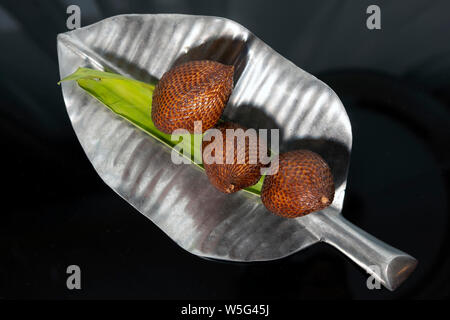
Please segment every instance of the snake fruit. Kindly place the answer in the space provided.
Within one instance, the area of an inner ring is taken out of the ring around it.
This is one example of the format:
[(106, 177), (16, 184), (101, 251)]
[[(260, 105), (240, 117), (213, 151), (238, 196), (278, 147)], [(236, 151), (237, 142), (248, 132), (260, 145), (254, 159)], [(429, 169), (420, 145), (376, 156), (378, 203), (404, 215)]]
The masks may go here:
[[(244, 188), (251, 186), (257, 183), (261, 177), (260, 169), (261, 165), (258, 153), (258, 139), (256, 135), (256, 143), (250, 143), (250, 138), (243, 138), (240, 145), (238, 140), (232, 132), (238, 132), (234, 130), (241, 129), (243, 133), (247, 128), (231, 122), (224, 122), (215, 127), (220, 131), (220, 135), (222, 139), (211, 138), (211, 141), (203, 141), (202, 145), (203, 153), (203, 162), (206, 173), (210, 182), (219, 190), (225, 193), (233, 193)], [(208, 163), (204, 157), (208, 152), (207, 145), (211, 151), (210, 154), (223, 163)], [(233, 142), (233, 148), (227, 147), (227, 139)], [(227, 162), (227, 157), (232, 160)]]
[(233, 87), (233, 81), (234, 67), (226, 65), (213, 61), (206, 60), (186, 62), (171, 69), (164, 74), (156, 86), (153, 95), (152, 109), (151, 113), (152, 121), (159, 130), (167, 134), (171, 134), (175, 129), (184, 129), (194, 134), (194, 121), (201, 121), (202, 127), (202, 133), (216, 125), (227, 103)]
[(280, 154), (278, 161), (278, 170), (276, 174), (266, 176), (263, 185), (261, 192), (261, 200), (268, 210), (280, 216), (290, 218), (294, 218), (306, 215), (312, 212), (322, 210), (328, 206), (333, 202), (335, 189), (332, 174), (329, 166), (321, 156), (309, 150), (298, 150)]

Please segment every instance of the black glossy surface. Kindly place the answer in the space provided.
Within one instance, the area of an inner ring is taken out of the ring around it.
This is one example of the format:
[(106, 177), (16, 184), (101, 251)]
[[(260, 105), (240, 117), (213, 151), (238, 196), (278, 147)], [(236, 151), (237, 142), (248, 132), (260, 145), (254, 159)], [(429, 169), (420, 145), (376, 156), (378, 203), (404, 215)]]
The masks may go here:
[[(0, 1), (0, 40), (9, 45), (0, 51), (0, 134), (2, 138), (2, 206), (0, 222), (0, 298), (150, 298), (155, 299), (274, 298), (355, 298), (378, 299), (414, 298), (443, 298), (449, 295), (449, 239), (448, 228), (450, 111), (449, 84), (450, 56), (448, 2), (438, 1), (378, 2), (382, 9), (382, 31), (368, 31), (365, 26), (367, 2), (326, 1), (320, 4), (313, 1), (278, 1), (274, 2), (238, 1), (170, 1), (71, 1), (80, 4), (83, 26), (113, 14), (171, 12), (225, 16), (244, 25), (275, 49), (299, 66), (316, 75), (332, 87), (342, 99), (352, 123), (354, 140), (347, 190), (343, 213), (351, 221), (388, 243), (418, 258), (419, 267), (407, 282), (394, 293), (385, 290), (369, 291), (365, 286), (367, 275), (349, 260), (332, 248), (321, 243), (280, 261), (254, 264), (234, 264), (210, 261), (196, 257), (182, 250), (157, 228), (104, 185), (86, 158), (70, 126), (57, 82), (56, 34), (65, 31), (67, 1), (31, 1), (26, 5), (18, 5), (16, 1)], [(74, 292), (66, 289), (66, 266), (78, 264), (82, 271), (82, 290)]]

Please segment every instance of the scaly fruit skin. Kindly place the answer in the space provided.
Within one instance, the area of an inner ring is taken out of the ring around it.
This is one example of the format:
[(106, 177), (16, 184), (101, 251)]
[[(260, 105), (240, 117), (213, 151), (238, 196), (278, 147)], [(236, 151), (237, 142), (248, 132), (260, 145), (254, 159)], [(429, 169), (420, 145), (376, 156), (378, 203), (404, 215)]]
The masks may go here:
[[(227, 137), (231, 139), (231, 135), (227, 135), (227, 129), (238, 129), (247, 130), (246, 128), (231, 122), (225, 122), (215, 127), (221, 132), (222, 137), (222, 141), (215, 142), (215, 138), (210, 139), (213, 141), (203, 141), (202, 147), (203, 163), (206, 173), (210, 182), (219, 190), (225, 193), (233, 193), (244, 188), (251, 186), (257, 183), (261, 177), (260, 169), (261, 165), (258, 150), (258, 139), (256, 145), (250, 144), (250, 140), (246, 139), (244, 149), (238, 147), (238, 143), (236, 137), (234, 143), (234, 150), (227, 150), (226, 145)], [(205, 160), (205, 147), (216, 142), (218, 147), (222, 142), (222, 149), (214, 147), (214, 156), (218, 159), (223, 159), (222, 164), (213, 163), (208, 165)], [(233, 163), (226, 164), (227, 155), (230, 151), (234, 153), (229, 156), (233, 156)], [(256, 155), (256, 163), (250, 163), (250, 154)], [(244, 163), (238, 163), (239, 159), (245, 158)]]
[(331, 171), (327, 163), (317, 154), (308, 150), (296, 150), (279, 155), (279, 168), (276, 174), (265, 177), (261, 193), (261, 198), (264, 205), (272, 212), (283, 217), (290, 218), (294, 218), (306, 215), (314, 211), (318, 211), (324, 209), (333, 202), (335, 189)]
[(170, 135), (175, 129), (185, 129), (192, 133), (194, 132), (194, 121), (202, 121), (202, 133), (216, 125), (226, 105), (233, 88), (233, 81), (234, 67), (225, 65), (214, 61), (203, 60), (187, 62), (175, 67), (164, 74), (156, 86), (153, 95), (152, 109), (151, 113), (152, 121), (159, 130)]

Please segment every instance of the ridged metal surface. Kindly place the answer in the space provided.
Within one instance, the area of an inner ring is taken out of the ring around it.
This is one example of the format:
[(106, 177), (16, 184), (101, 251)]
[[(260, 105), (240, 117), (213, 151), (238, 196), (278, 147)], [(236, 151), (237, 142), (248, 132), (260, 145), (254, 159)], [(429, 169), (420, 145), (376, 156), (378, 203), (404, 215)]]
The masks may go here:
[[(224, 18), (164, 14), (160, 15), (122, 15), (58, 36), (58, 51), (61, 77), (67, 76), (79, 67), (106, 69), (146, 82), (156, 81), (172, 66), (188, 60), (208, 59), (235, 65), (235, 87), (224, 113), (225, 117), (248, 127), (281, 129), (282, 149), (308, 148), (321, 154), (329, 163), (335, 177), (336, 193), (332, 206), (323, 211), (296, 219), (285, 219), (272, 214), (263, 206), (259, 197), (243, 192), (227, 195), (219, 192), (209, 184), (206, 174), (192, 165), (176, 165), (172, 163), (169, 149), (114, 114), (72, 82), (62, 83), (64, 98), (73, 127), (86, 154), (101, 178), (122, 197), (157, 225), (179, 245), (194, 254), (204, 257), (236, 261), (257, 261), (277, 259), (291, 254), (320, 240), (331, 243), (368, 271), (371, 264), (381, 265), (383, 272), (379, 280), (392, 289), (399, 276), (393, 274), (393, 263), (396, 258), (395, 273), (405, 266), (408, 273), (416, 266), (413, 258), (371, 237), (348, 222), (340, 214), (343, 203), (352, 138), (350, 122), (342, 104), (334, 92), (318, 79), (292, 64), (239, 24)], [(406, 257), (405, 263), (398, 264), (398, 257)]]

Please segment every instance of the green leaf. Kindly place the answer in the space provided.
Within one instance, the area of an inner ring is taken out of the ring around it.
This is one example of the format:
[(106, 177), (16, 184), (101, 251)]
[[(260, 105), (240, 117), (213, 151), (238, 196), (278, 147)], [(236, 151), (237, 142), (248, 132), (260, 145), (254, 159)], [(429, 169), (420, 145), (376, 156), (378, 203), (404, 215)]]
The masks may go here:
[[(60, 82), (73, 80), (77, 82), (79, 86), (101, 102), (111, 110), (154, 138), (171, 148), (177, 147), (177, 151), (203, 170), (203, 166), (201, 164), (201, 138), (196, 138), (194, 134), (182, 135), (173, 141), (171, 135), (163, 133), (156, 128), (151, 119), (151, 113), (152, 97), (155, 85), (142, 82), (122, 76), (117, 74), (85, 68), (78, 68), (74, 73), (64, 78)], [(256, 195), (260, 195), (264, 177), (261, 177), (260, 181), (256, 184), (243, 190), (245, 190)], [(200, 143), (194, 143), (197, 139)]]

